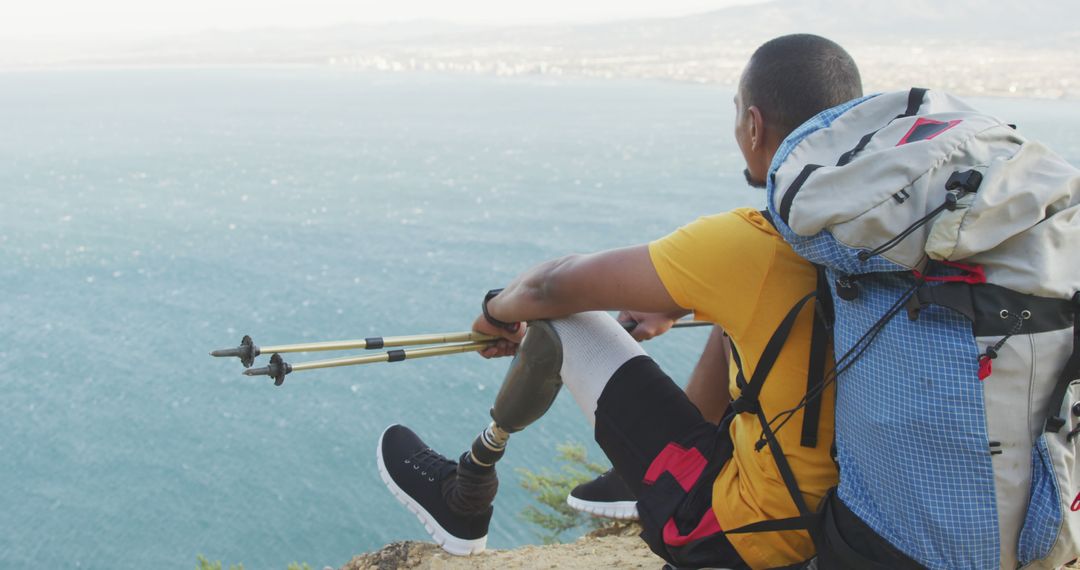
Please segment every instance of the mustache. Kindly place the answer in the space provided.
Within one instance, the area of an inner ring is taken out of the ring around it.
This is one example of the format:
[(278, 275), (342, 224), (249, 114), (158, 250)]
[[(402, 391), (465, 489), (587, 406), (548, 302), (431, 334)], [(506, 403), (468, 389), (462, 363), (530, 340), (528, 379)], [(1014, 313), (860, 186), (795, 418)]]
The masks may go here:
[(754, 179), (748, 168), (745, 168), (743, 172), (746, 181), (748, 185), (754, 188), (763, 189), (767, 187), (765, 179), (758, 180)]

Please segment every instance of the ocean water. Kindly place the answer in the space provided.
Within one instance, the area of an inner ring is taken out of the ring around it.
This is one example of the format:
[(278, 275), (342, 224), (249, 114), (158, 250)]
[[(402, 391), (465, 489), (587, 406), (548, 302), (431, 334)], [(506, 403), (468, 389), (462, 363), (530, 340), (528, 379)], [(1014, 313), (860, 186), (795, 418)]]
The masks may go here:
[[(762, 206), (762, 195), (744, 185), (732, 134), (732, 93), (713, 87), (634, 81), (510, 79), (424, 74), (366, 74), (311, 68), (59, 71), (0, 74), (0, 505), (0, 568), (192, 568), (198, 553), (255, 569), (283, 568), (291, 560), (338, 567), (353, 555), (395, 540), (427, 538), (419, 524), (382, 486), (373, 461), (377, 437), (389, 423), (406, 423), (441, 451), (456, 456), (483, 427), (507, 362), (468, 355), (291, 374), (283, 387), (241, 375), (238, 361), (207, 357), (209, 349), (234, 346), (245, 333), (263, 345), (467, 329), (485, 292), (545, 258), (649, 241), (700, 215), (744, 205)], [(569, 397), (562, 397), (547, 416), (511, 441), (489, 542), (496, 549), (538, 541), (535, 531), (517, 515), (531, 499), (518, 487), (516, 469), (554, 467), (555, 446), (566, 441), (589, 442), (589, 429)], [(1073, 101), (975, 100), (1080, 165), (1080, 110)], [(676, 379), (685, 379), (705, 338), (704, 329), (672, 332), (646, 346)], [(331, 355), (290, 355), (292, 363)]]

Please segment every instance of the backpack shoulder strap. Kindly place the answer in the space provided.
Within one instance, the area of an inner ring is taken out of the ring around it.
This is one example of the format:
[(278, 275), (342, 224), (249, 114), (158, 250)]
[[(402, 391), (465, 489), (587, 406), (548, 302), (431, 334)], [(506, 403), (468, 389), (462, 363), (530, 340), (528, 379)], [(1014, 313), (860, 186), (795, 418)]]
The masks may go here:
[[(737, 367), (736, 385), (741, 389), (740, 396), (731, 403), (731, 411), (735, 413), (751, 412), (757, 416), (762, 427), (764, 439), (769, 446), (781, 476), (800, 514), (791, 518), (756, 522), (725, 532), (740, 533), (807, 529), (816, 534), (817, 515), (806, 505), (795, 476), (759, 402), (761, 390), (792, 330), (799, 314), (811, 299), (817, 299), (811, 342), (810, 366), (807, 381), (807, 399), (803, 417), (802, 446), (816, 447), (821, 404), (820, 387), (824, 381), (829, 331), (832, 321), (831, 297), (824, 268), (816, 265), (817, 275), (816, 289), (795, 302), (778, 326), (764, 348), (751, 378), (747, 380), (739, 353), (732, 345), (732, 358)], [(772, 224), (772, 217), (766, 212), (761, 213)]]
[[(806, 391), (808, 396), (819, 392), (824, 380), (831, 327), (834, 320), (831, 295), (824, 266), (815, 264), (817, 279), (815, 314), (812, 332)], [(817, 433), (820, 420), (821, 397), (808, 397), (805, 405), (802, 426), (801, 447), (816, 448), (818, 440)], [(732, 356), (737, 368), (736, 384), (745, 396), (748, 383), (744, 374), (741, 359), (736, 349), (732, 345)], [(764, 352), (755, 372), (764, 369), (764, 374), (761, 378), (761, 384), (773, 365), (779, 352), (779, 346), (774, 356), (766, 362)], [(766, 210), (761, 210), (761, 214), (774, 228), (776, 227), (771, 214)], [(758, 386), (752, 395), (755, 403), (762, 387)], [(798, 304), (791, 310), (796, 316), (802, 305)], [(789, 328), (779, 342), (781, 348), (789, 332)], [(794, 316), (790, 312), (791, 322), (791, 327), (794, 323)], [(775, 333), (765, 351), (776, 337)]]
[[(806, 392), (808, 397), (803, 412), (801, 447), (816, 448), (818, 441), (817, 435), (820, 418), (822, 399), (820, 394), (825, 377), (830, 335), (834, 318), (831, 294), (824, 266), (815, 265), (817, 272), (817, 298), (815, 306), (815, 316), (812, 330)], [(819, 394), (815, 398), (812, 394)]]
[(791, 468), (760, 404), (759, 397), (763, 384), (793, 328), (797, 317), (809, 301), (818, 295), (815, 290), (801, 298), (789, 311), (775, 331), (763, 351), (752, 376), (742, 389), (739, 397), (731, 403), (731, 410), (735, 413), (751, 412), (757, 416), (762, 427), (765, 440), (769, 446), (781, 476), (801, 516), (808, 517), (813, 513), (806, 504)]
[(741, 359), (737, 357), (734, 358), (739, 369), (739, 374), (744, 379), (740, 395), (731, 405), (733, 410), (737, 413), (749, 412), (759, 409), (759, 398), (764, 382), (776, 361), (793, 327), (798, 315), (806, 304), (817, 295), (816, 291), (806, 295), (796, 303), (784, 318), (771, 337), (762, 353), (749, 381), (745, 381)]

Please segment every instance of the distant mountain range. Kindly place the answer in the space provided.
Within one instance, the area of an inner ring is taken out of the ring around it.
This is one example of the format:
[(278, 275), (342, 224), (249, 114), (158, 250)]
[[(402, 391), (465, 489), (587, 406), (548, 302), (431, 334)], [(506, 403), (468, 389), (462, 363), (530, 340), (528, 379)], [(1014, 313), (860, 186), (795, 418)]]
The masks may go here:
[[(1008, 0), (908, 0), (901, 2), (885, 2), (877, 0), (775, 0), (770, 2), (738, 6), (679, 18), (636, 20), (577, 26), (551, 26), (480, 31), (468, 34), (473, 40), (531, 42), (556, 42), (565, 47), (594, 48), (640, 43), (668, 45), (724, 42), (732, 39), (757, 40), (789, 33), (812, 32), (845, 41), (888, 41), (922, 39), (947, 41), (1014, 42), (1019, 46), (1045, 46), (1070, 47), (1069, 41), (1080, 39), (1080, 3), (1075, 0), (1038, 0), (1031, 3)], [(447, 35), (444, 40), (464, 39)]]
[[(824, 34), (849, 48), (866, 71), (867, 78), (887, 86), (926, 74), (935, 80), (946, 68), (961, 68), (959, 77), (940, 76), (953, 87), (978, 93), (1076, 97), (1080, 80), (1080, 56), (1075, 46), (1080, 42), (1080, 0), (1038, 0), (1026, 3), (1009, 0), (908, 0), (900, 3), (865, 0), (775, 0), (676, 18), (630, 20), (593, 24), (498, 27), (466, 26), (434, 21), (418, 21), (377, 25), (350, 24), (316, 29), (259, 29), (244, 31), (208, 31), (116, 46), (6, 61), (0, 56), (0, 66), (80, 65), (343, 64), (363, 69), (463, 71), (506, 74), (547, 73), (670, 78), (695, 81), (731, 83), (752, 49), (767, 38), (798, 31)], [(985, 74), (1004, 76), (1000, 81)]]

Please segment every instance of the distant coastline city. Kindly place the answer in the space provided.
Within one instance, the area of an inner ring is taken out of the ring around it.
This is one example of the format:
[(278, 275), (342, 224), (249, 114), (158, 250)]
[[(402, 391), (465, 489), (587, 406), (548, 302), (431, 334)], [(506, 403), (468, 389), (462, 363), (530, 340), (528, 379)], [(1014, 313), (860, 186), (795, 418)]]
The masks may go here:
[[(734, 87), (754, 42), (738, 41), (726, 45), (584, 50), (546, 46), (456, 46), (411, 44), (350, 49), (267, 53), (257, 50), (211, 53), (186, 50), (170, 50), (109, 54), (95, 54), (83, 57), (12, 65), (0, 60), (0, 70), (63, 68), (282, 65), (329, 66), (359, 71), (382, 72), (439, 72), (496, 76), (579, 77), (606, 79), (646, 79), (720, 85)], [(968, 43), (907, 44), (847, 42), (846, 46), (859, 63), (867, 91), (901, 90), (915, 85), (946, 90), (957, 95), (1044, 99), (1080, 99), (1080, 52), (1048, 48), (1019, 50), (996, 46), (979, 46)]]
[[(741, 44), (726, 48), (666, 48), (652, 52), (642, 51), (598, 53), (576, 53), (555, 49), (472, 48), (450, 49), (422, 47), (361, 53), (327, 57), (327, 63), (359, 70), (392, 72), (431, 71), (507, 76), (577, 76), (610, 79), (617, 78), (657, 79), (734, 86), (749, 53), (748, 47)], [(1015, 97), (1061, 99), (1080, 97), (1080, 55), (1049, 50), (1022, 51), (943, 44), (935, 45), (854, 45), (848, 48), (860, 64), (868, 91), (879, 91), (925, 85), (966, 96)]]

